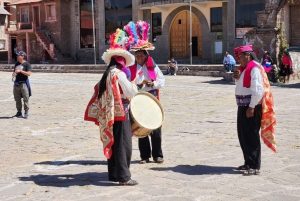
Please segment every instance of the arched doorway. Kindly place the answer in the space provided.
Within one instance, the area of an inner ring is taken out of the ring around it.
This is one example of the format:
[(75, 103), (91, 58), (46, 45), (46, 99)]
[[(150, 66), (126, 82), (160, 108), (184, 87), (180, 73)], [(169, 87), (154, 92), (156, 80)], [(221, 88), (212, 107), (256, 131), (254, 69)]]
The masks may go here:
[[(190, 18), (189, 11), (184, 10), (186, 11), (182, 11), (175, 16), (170, 29), (170, 50), (171, 56), (175, 57), (176, 58), (189, 58), (190, 56), (190, 45), (189, 47), (190, 41)], [(192, 44), (193, 42), (192, 49), (192, 54), (193, 56), (202, 57), (202, 36), (200, 24), (198, 19), (195, 14), (192, 13)]]

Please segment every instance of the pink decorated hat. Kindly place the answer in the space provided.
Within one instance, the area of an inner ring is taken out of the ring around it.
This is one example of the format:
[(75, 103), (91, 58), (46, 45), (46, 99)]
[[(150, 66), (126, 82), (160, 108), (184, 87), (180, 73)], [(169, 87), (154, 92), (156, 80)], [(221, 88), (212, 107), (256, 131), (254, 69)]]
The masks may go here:
[(144, 21), (138, 21), (136, 24), (132, 21), (125, 25), (123, 29), (127, 34), (130, 37), (134, 39), (130, 45), (130, 51), (147, 50), (154, 50), (155, 48), (152, 43), (149, 42), (150, 28), (150, 24)]

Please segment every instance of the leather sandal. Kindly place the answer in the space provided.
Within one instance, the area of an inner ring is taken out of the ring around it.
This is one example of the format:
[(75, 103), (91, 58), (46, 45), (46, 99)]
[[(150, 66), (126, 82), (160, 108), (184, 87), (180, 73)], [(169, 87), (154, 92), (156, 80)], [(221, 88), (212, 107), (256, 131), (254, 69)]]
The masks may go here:
[(253, 169), (251, 168), (247, 170), (243, 173), (243, 177), (244, 176), (259, 175), (260, 174), (260, 170), (258, 169)]
[(248, 170), (249, 168), (249, 166), (247, 165), (242, 165), (238, 167), (237, 166), (236, 170)]
[(134, 180), (130, 180), (126, 182), (119, 182), (119, 185), (124, 186), (133, 186), (138, 184), (138, 182)]
[(148, 159), (142, 159), (142, 161), (141, 159), (139, 163), (141, 164), (145, 164), (150, 162), (150, 160)]

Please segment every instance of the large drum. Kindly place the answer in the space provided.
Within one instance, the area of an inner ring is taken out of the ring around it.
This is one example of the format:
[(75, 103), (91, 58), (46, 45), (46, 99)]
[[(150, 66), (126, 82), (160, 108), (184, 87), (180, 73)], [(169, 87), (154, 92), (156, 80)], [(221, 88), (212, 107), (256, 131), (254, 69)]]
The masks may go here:
[(164, 111), (159, 101), (151, 94), (147, 92), (139, 92), (131, 99), (130, 104), (130, 113), (132, 121), (132, 131), (133, 135), (139, 138), (141, 138), (145, 137), (150, 134), (152, 130), (159, 128), (162, 124), (164, 120)]

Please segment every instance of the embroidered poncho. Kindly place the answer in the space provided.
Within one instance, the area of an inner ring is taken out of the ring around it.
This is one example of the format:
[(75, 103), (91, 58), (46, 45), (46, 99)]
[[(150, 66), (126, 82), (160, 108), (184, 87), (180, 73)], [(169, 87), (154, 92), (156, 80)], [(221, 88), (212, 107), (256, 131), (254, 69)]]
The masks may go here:
[(86, 109), (85, 113), (84, 120), (93, 122), (97, 125), (99, 125), (100, 137), (101, 142), (102, 141), (103, 145), (103, 149), (105, 157), (109, 159), (113, 153), (111, 148), (114, 142), (113, 133), (113, 125), (115, 120), (120, 121), (125, 121), (126, 117), (125, 116), (123, 105), (121, 99), (120, 90), (118, 82), (118, 77), (116, 72), (111, 71), (107, 77), (106, 86), (106, 91), (102, 94), (101, 98), (98, 99), (99, 86), (100, 82), (95, 85), (94, 89), (94, 93)]

